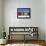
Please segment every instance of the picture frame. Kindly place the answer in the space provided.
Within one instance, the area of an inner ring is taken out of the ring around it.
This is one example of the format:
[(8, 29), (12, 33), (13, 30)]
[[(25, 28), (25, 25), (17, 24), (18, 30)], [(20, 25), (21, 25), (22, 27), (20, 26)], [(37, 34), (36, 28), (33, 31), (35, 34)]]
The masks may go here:
[(31, 18), (31, 8), (17, 8), (17, 18), (20, 19), (24, 19)]

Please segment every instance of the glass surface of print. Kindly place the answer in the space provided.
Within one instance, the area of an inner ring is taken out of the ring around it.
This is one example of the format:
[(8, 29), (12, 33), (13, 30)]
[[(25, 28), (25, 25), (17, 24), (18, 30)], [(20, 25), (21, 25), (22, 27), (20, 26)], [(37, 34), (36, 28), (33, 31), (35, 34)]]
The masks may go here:
[(31, 16), (31, 9), (29, 8), (17, 8), (17, 18), (30, 18)]

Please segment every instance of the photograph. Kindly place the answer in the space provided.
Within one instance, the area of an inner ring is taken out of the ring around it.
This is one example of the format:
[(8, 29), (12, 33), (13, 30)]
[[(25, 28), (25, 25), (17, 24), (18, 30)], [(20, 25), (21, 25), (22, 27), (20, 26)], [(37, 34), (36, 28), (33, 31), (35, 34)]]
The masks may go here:
[(0, 0), (0, 46), (46, 46), (46, 0)]
[(17, 8), (17, 18), (23, 19), (21, 18), (25, 19), (23, 18), (27, 19), (25, 18), (30, 18), (31, 16), (31, 8)]

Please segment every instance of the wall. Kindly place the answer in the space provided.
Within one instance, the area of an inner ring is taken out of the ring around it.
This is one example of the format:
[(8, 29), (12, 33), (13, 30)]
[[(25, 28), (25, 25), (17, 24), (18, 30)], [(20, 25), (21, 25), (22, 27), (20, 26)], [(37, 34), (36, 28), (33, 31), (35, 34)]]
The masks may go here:
[(45, 41), (46, 39), (46, 0), (45, 1)]
[(0, 0), (0, 39), (2, 36), (2, 0)]
[[(34, 26), (39, 27), (39, 39), (45, 39), (45, 18), (44, 20), (45, 16), (44, 10), (45, 12), (44, 7), (44, 1), (42, 0), (4, 0), (4, 20), (5, 32), (6, 30), (8, 36), (9, 32), (9, 27), (11, 26), (15, 27), (13, 26), (17, 27), (15, 26), (25, 26), (23, 27), (28, 26), (32, 26), (33, 27)], [(31, 18), (29, 19), (17, 19), (17, 8), (26, 8), (24, 7), (31, 8)]]

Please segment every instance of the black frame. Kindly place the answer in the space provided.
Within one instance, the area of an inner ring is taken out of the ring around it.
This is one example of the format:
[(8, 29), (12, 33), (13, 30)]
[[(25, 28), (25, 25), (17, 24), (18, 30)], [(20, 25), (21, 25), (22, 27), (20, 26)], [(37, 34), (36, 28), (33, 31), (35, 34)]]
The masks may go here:
[(17, 8), (17, 17), (18, 19), (22, 19), (31, 18), (31, 8)]

